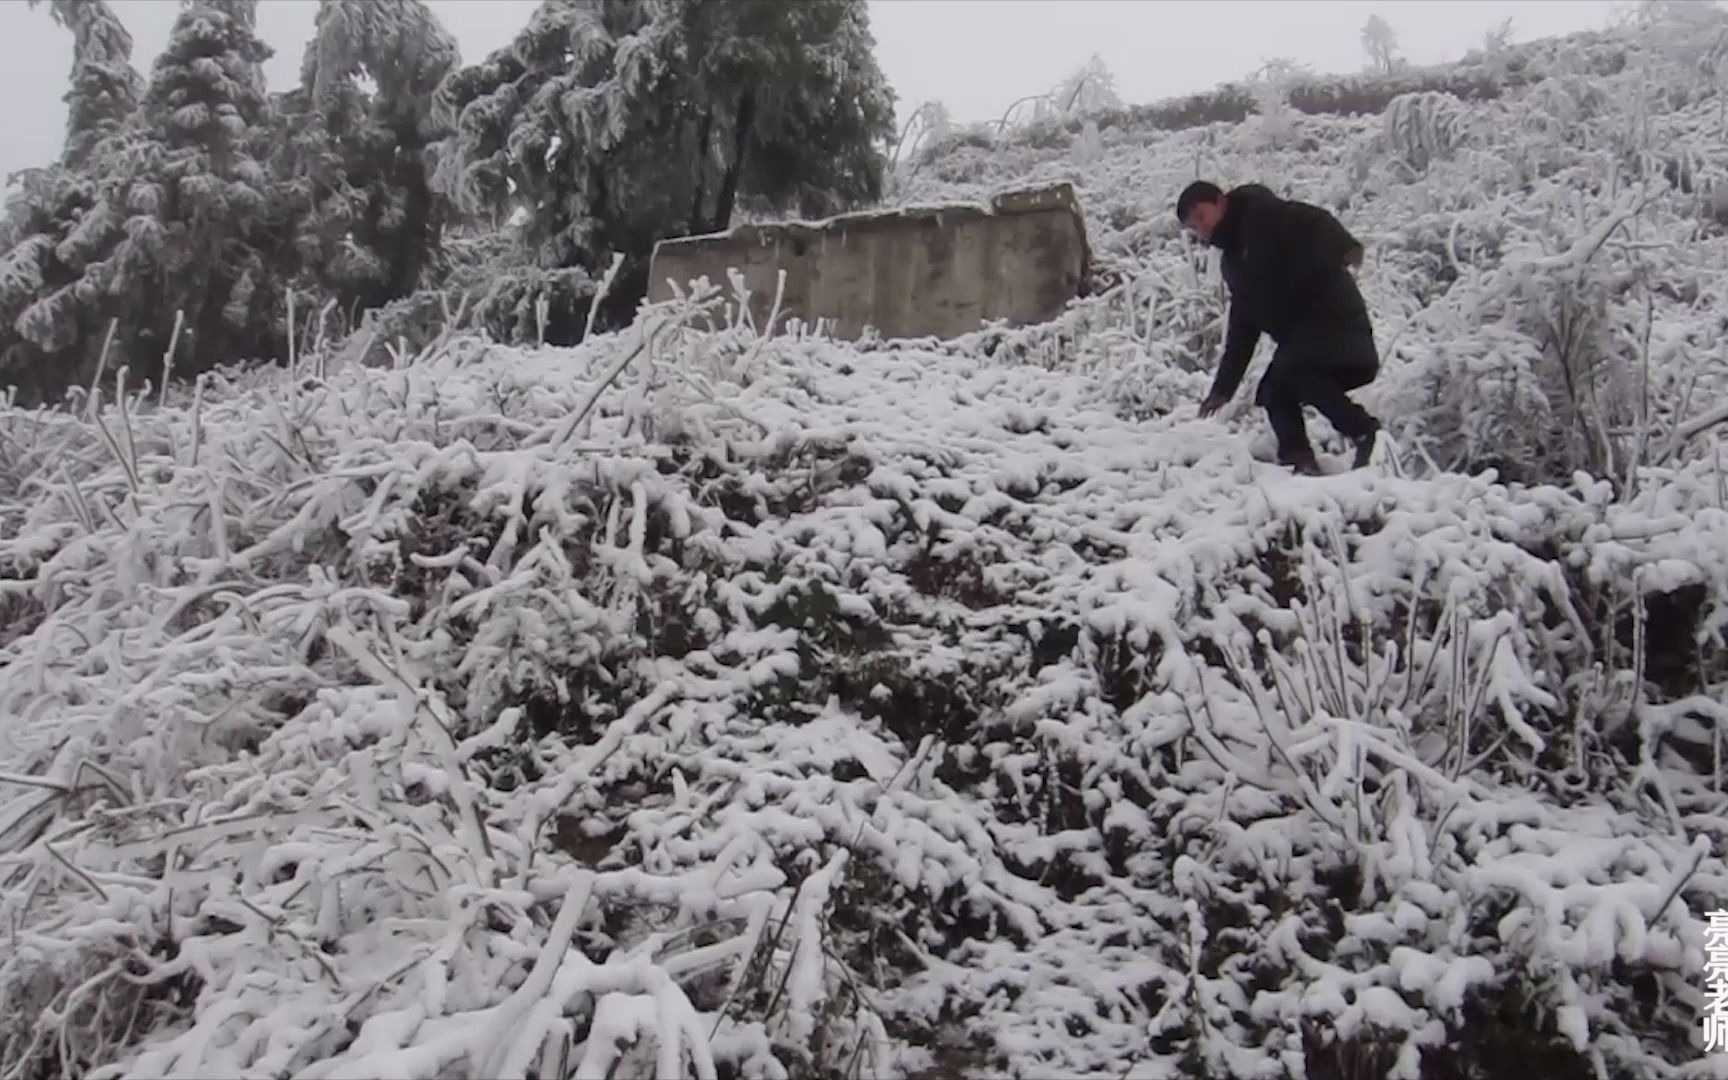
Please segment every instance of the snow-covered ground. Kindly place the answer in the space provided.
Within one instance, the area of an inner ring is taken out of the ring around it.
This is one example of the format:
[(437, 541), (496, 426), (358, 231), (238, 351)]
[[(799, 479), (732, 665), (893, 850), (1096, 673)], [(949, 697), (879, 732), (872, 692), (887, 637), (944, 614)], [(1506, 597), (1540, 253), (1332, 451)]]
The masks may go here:
[[(1006, 180), (1072, 175), (1122, 283), (1049, 327), (863, 348), (737, 326), (715, 300), (650, 308), (634, 328), (567, 350), (514, 351), (462, 338), (403, 368), (210, 378), (192, 395), (0, 417), (0, 1076), (1464, 1077), (1728, 1076), (1728, 1055), (1703, 1055), (1707, 912), (1728, 905), (1728, 800), (1720, 793), (1728, 679), (1728, 482), (1708, 420), (1722, 399), (1723, 237), (1698, 206), (1723, 160), (1712, 98), (1644, 109), (1644, 181), (1615, 180), (1621, 83), (1558, 76), (1447, 121), (1433, 99), (1393, 110), (1427, 132), (1468, 130), (1423, 169), (1389, 164), (1381, 119), (1314, 118), (1166, 135), (1115, 129), (1084, 146), (953, 151), (913, 175), (902, 196), (963, 196)], [(1316, 200), (1368, 161), (1345, 219), (1374, 245), (1363, 279), (1387, 343), (1388, 373), (1368, 396), (1398, 433), (1398, 465), (1306, 480), (1256, 461), (1256, 412), (1197, 422), (1223, 309), (1215, 281), (1167, 219), (1196, 157), (1222, 180), (1262, 179)], [(1598, 109), (1572, 126), (1517, 128), (1557, 86)], [(1679, 153), (1698, 176), (1680, 191), (1659, 165)]]
[[(820, 342), (690, 332), (655, 342), (662, 381), (574, 430), (593, 377), (632, 351), (632, 335), (528, 356), (467, 345), (424, 367), (212, 392), (197, 407), (84, 420), (9, 416), (6, 445), (31, 482), (7, 500), (10, 625), (3, 683), (8, 1013), (54, 1001), (20, 1060), (107, 1062), (115, 1075), (544, 1076), (550, 1059), (602, 1076), (617, 1038), (644, 1033), (638, 1074), (733, 1065), (744, 1075), (973, 1070), (1024, 1075), (1293, 1075), (1306, 1027), (1469, 1059), (1456, 1033), (1526, 994), (1562, 1039), (1649, 1076), (1695, 1041), (1705, 902), (1727, 886), (1712, 704), (1659, 655), (1728, 582), (1728, 515), (1712, 468), (1684, 470), (1633, 502), (1610, 502), (1605, 485), (1512, 492), (1483, 478), (1285, 477), (1211, 422), (1121, 419), (1098, 379), (909, 349), (865, 353)], [(1676, 684), (1671, 705), (1633, 704), (1634, 643)], [(1613, 642), (1604, 613), (1634, 604), (1636, 580), (1665, 617)], [(1664, 987), (1648, 1021), (1634, 1007), (1640, 978)]]

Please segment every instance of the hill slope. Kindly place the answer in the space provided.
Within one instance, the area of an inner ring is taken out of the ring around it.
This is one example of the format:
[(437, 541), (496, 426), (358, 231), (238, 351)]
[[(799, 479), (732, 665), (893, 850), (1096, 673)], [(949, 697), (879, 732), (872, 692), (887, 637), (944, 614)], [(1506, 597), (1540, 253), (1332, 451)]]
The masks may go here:
[(1244, 121), (1165, 129), (1243, 110), (1247, 90), (1227, 88), (1212, 97), (1100, 117), (1092, 131), (1049, 125), (985, 147), (975, 136), (955, 137), (909, 168), (896, 195), (911, 202), (981, 197), (1002, 186), (1066, 179), (1077, 186), (1103, 270), (1100, 293), (1056, 326), (985, 337), (995, 354), (1093, 363), (1128, 409), (1161, 413), (1189, 399), (1167, 387), (1167, 371), (1211, 370), (1221, 341), (1224, 297), (1214, 258), (1180, 235), (1172, 210), (1181, 186), (1200, 175), (1228, 184), (1254, 181), (1333, 209), (1368, 246), (1362, 284), (1389, 368), (1362, 397), (1390, 421), (1412, 454), (1448, 469), (1496, 468), (1506, 480), (1564, 480), (1580, 466), (1625, 483), (1639, 466), (1669, 464), (1665, 435), (1705, 427), (1728, 398), (1728, 361), (1720, 344), (1728, 307), (1728, 124), (1724, 120), (1728, 27), (1719, 11), (1702, 26), (1659, 24), (1639, 33), (1591, 34), (1525, 46), (1500, 63), (1500, 83), (1481, 64), (1424, 72), (1386, 84), (1296, 85), (1282, 95), (1318, 112), (1277, 105), (1273, 88), (1259, 89), (1274, 105)]
[[(1623, 193), (1566, 157), (1519, 198), (1448, 183), (1461, 153), (1351, 203), (1350, 220), (1379, 241), (1366, 285), (1395, 345), (1379, 404), (1412, 448), (1475, 462), (1490, 448), (1546, 486), (1429, 469), (1296, 479), (1254, 461), (1247, 427), (1189, 419), (1208, 377), (1220, 298), (1164, 221), (1183, 154), (1211, 141), (1226, 176), (1338, 177), (1340, 144), (1373, 137), (1377, 120), (1305, 118), (1289, 148), (1254, 150), (1257, 129), (1115, 134), (1078, 176), (1123, 282), (1050, 327), (869, 349), (707, 323), (715, 300), (651, 308), (631, 331), (536, 354), (461, 341), (402, 370), (346, 370), (326, 380), (255, 372), (154, 410), (134, 395), (92, 414), (0, 412), (0, 1004), (0, 1059), (4, 1076), (1088, 1076), (1699, 1076), (1728, 1074), (1723, 1057), (1700, 1061), (1706, 914), (1728, 896), (1728, 806), (1720, 792), (1728, 570), (1728, 483), (1714, 454), (1720, 239), (1670, 185), (1593, 248), (1577, 243)], [(1649, 311), (1651, 420), (1574, 444), (1573, 398), (1551, 397), (1554, 354), (1518, 317), (1565, 286), (1602, 300), (1601, 379), (1623, 361), (1621, 313)], [(1641, 444), (1642, 472), (1616, 456), (1615, 483), (1570, 476), (1571, 463)], [(921, 173), (946, 195), (964, 189), (965, 151)], [(1038, 175), (1072, 167), (995, 157), (976, 166)], [(1703, 100), (1651, 122), (1705, 125)], [(1541, 217), (1582, 191), (1576, 221)], [(1515, 459), (1509, 434), (1547, 453)]]

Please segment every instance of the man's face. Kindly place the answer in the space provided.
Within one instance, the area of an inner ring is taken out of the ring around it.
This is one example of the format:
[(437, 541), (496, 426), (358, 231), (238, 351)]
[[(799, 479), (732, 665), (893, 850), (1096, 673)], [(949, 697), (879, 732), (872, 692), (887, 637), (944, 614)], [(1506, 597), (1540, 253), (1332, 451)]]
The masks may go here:
[(1221, 202), (1197, 202), (1190, 210), (1183, 224), (1203, 242), (1210, 242), (1213, 232), (1222, 216), (1223, 210)]

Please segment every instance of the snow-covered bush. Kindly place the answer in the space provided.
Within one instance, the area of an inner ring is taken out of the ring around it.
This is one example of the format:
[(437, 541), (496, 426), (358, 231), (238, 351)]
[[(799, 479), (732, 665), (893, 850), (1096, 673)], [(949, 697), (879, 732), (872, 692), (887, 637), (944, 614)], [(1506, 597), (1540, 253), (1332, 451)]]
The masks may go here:
[(1290, 104), (1292, 88), (1312, 75), (1301, 65), (1288, 59), (1280, 58), (1266, 62), (1252, 74), (1248, 82), (1250, 91), (1254, 97), (1260, 132), (1269, 144), (1276, 146), (1292, 137), (1295, 125), (1295, 113)]
[(1408, 418), (1401, 433), (1440, 469), (1495, 468), (1503, 475), (1518, 477), (1549, 455), (1548, 434), (1555, 429), (1550, 400), (1540, 376), (1546, 364), (1540, 347), (1529, 336), (1494, 325), (1472, 329), (1453, 323), (1457, 335), (1434, 342), (1429, 353), (1391, 375), (1394, 391), (1381, 400), (1396, 401), (1399, 414)]
[[(726, 323), (711, 292), (648, 309), (632, 329), (559, 352), (454, 346), (419, 367), (340, 370), (325, 380), (206, 380), (197, 399), (153, 410), (133, 396), (87, 414), (2, 412), (0, 597), (27, 620), (1, 650), (0, 1002), (38, 1024), (0, 1027), (0, 1070), (94, 1075), (674, 1075), (1320, 1075), (1329, 1059), (1469, 1072), (1511, 1047), (1560, 1075), (1589, 1067), (1664, 1077), (1698, 1052), (1693, 1002), (1707, 910), (1728, 892), (1715, 739), (1728, 670), (1728, 506), (1707, 463), (1669, 468), (1621, 503), (1597, 483), (1519, 491), (1482, 478), (1285, 480), (1210, 422), (1126, 418), (1110, 384), (1087, 374), (890, 344), (868, 351)], [(1145, 341), (1148, 314), (1127, 292), (1097, 302), (1091, 342)]]
[(1386, 145), (1406, 164), (1418, 173), (1424, 172), (1433, 160), (1449, 156), (1457, 147), (1460, 137), (1459, 127), (1462, 111), (1459, 101), (1448, 93), (1420, 92), (1400, 96), (1389, 102), (1383, 115)]
[(472, 329), (484, 332), (491, 340), (506, 344), (572, 344), (581, 338), (597, 287), (593, 279), (578, 266), (549, 272), (521, 264), (508, 254), (483, 275), (456, 272), (446, 288), (424, 289), (366, 313), (361, 325), (348, 337), (342, 348), (354, 362), (379, 363), (394, 350), (415, 354), (446, 333)]

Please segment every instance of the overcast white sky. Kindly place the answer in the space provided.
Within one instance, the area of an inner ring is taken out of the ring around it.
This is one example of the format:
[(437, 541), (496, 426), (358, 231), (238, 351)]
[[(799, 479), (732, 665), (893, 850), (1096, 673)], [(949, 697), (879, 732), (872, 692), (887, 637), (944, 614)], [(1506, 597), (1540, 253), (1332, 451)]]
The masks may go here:
[[(1605, 26), (1616, 0), (951, 0), (870, 0), (880, 63), (896, 88), (903, 117), (924, 100), (942, 99), (959, 122), (993, 118), (1021, 96), (1048, 89), (1096, 52), (1115, 74), (1121, 96), (1132, 104), (1202, 90), (1251, 70), (1272, 57), (1292, 57), (1322, 71), (1355, 71), (1363, 65), (1358, 30), (1371, 13), (1380, 13), (1397, 31), (1404, 54), (1417, 64), (1455, 59), (1479, 42), (1483, 32), (1510, 15), (1518, 40)], [(64, 95), (71, 54), (70, 34), (53, 23), (45, 7), (32, 9), (22, 0), (0, 0), (0, 101), (8, 102), (0, 135), (0, 175), (50, 160), (58, 151), (64, 126)], [(428, 0), (461, 45), (465, 63), (505, 43), (522, 27), (539, 0)], [(278, 52), (267, 68), (273, 87), (293, 84), (318, 0), (261, 0), (260, 33)], [(111, 0), (135, 37), (134, 64), (145, 76), (166, 39), (179, 6), (177, 0)]]

